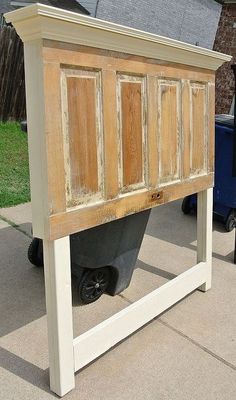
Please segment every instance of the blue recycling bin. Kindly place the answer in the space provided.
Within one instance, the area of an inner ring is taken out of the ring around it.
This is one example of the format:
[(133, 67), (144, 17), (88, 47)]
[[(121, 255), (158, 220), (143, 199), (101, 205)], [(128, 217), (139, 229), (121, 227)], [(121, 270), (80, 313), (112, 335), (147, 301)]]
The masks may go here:
[[(232, 169), (233, 171), (233, 153), (234, 145), (233, 147), (234, 133), (234, 117), (230, 115), (217, 115), (215, 119), (215, 184), (213, 192), (213, 209), (214, 217), (220, 220), (224, 223), (226, 231), (232, 231), (236, 225), (236, 176), (233, 176)], [(183, 198), (182, 207), (182, 211), (186, 214), (196, 210), (197, 206), (197, 198), (196, 194)]]

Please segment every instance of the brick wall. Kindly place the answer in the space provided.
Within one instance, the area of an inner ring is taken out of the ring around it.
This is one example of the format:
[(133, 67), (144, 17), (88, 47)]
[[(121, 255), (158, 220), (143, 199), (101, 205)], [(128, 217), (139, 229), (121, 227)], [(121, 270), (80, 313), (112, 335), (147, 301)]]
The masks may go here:
[[(233, 60), (232, 62), (236, 63), (236, 28), (233, 27), (234, 22), (236, 26), (236, 4), (225, 4), (222, 9), (222, 11), (218, 28), (214, 45), (214, 50), (228, 54), (233, 55)], [(232, 71), (230, 67), (231, 63), (226, 63), (217, 71), (216, 78), (216, 113), (229, 113), (234, 93), (234, 80)]]

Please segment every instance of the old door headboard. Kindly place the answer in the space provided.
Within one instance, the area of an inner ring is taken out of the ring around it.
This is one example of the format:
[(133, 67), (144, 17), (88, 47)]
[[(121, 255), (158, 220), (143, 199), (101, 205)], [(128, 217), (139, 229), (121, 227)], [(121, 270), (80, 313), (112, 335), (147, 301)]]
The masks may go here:
[[(50, 388), (61, 397), (75, 386), (74, 373), (95, 359), (197, 288), (205, 292), (211, 288), (212, 254), (212, 189), (214, 178), (214, 72), (224, 61), (229, 61), (232, 57), (169, 39), (62, 10), (38, 4), (7, 14), (7, 21), (12, 22), (25, 44), (25, 61), (32, 202), (34, 236), (43, 238), (45, 287), (48, 324), (50, 379)], [(194, 193), (198, 192), (197, 235), (197, 264), (74, 339), (72, 313), (70, 253), (70, 234)]]
[(7, 15), (7, 20), (12, 22), (25, 44), (25, 60), (30, 161), (34, 236), (52, 240), (146, 209), (168, 202), (213, 186), (214, 176), (214, 90), (215, 70), (225, 61), (231, 60), (229, 56), (129, 28), (41, 5), (34, 5)]

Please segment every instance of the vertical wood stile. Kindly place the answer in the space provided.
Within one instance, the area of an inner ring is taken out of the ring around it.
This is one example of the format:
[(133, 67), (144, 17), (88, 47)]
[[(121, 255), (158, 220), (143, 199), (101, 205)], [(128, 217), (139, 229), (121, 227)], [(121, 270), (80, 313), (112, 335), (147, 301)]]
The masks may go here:
[(158, 152), (157, 133), (158, 125), (157, 127), (158, 121), (158, 106), (157, 83), (157, 78), (154, 76), (148, 76), (147, 81), (147, 87), (148, 105), (147, 109), (148, 114), (147, 119), (147, 130), (148, 154), (149, 186), (151, 189), (157, 187), (158, 181)]
[(208, 173), (214, 171), (214, 167), (215, 147), (215, 84), (210, 82), (209, 84), (208, 82)]
[(111, 199), (117, 197), (119, 189), (118, 176), (118, 144), (117, 121), (117, 108), (116, 95), (117, 87), (116, 72), (111, 70), (102, 70), (102, 80), (103, 102), (103, 118), (104, 140), (104, 159), (105, 163), (104, 180), (104, 193), (105, 199)]
[(46, 63), (44, 66), (44, 84), (46, 96), (45, 97), (45, 108), (47, 111), (45, 114), (45, 127), (47, 147), (47, 152), (49, 195), (50, 212), (51, 214), (67, 210), (66, 209), (65, 182), (64, 156), (63, 133), (61, 111), (61, 88), (60, 81), (61, 77), (60, 64), (55, 63)]
[(180, 179), (180, 126), (181, 122), (180, 109), (180, 82), (173, 80), (159, 80), (159, 100), (160, 104), (159, 113), (159, 140), (158, 144), (159, 148), (159, 162), (160, 184), (167, 184)]
[(182, 158), (182, 178), (185, 179), (189, 177), (190, 173), (190, 134), (191, 136), (190, 127), (190, 90), (189, 81), (183, 79), (182, 84)]
[(42, 39), (29, 41), (24, 46), (25, 74), (27, 75), (26, 84), (27, 113), (28, 135), (29, 157), (30, 176), (31, 196), (32, 209), (33, 229), (34, 237), (48, 237), (49, 233), (49, 227), (44, 216), (49, 215), (48, 192), (48, 165), (45, 131), (45, 114), (46, 110), (45, 105), (44, 76), (44, 65), (42, 55)]
[(207, 96), (206, 85), (201, 83), (191, 82), (191, 93), (190, 97), (191, 111), (191, 124), (190, 159), (190, 172), (193, 176), (202, 174), (206, 173), (207, 143), (207, 134), (208, 130), (207, 121)]

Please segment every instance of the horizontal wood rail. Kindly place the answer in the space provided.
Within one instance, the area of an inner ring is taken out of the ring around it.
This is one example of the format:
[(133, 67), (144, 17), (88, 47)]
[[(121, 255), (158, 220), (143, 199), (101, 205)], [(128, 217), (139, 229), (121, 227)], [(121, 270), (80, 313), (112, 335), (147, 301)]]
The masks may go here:
[(110, 349), (116, 344), (128, 336), (153, 319), (190, 293), (206, 282), (208, 273), (209, 264), (202, 262), (196, 265), (167, 283), (158, 288), (127, 307), (83, 334), (74, 339), (73, 343), (74, 351), (74, 365), (75, 371), (77, 371)]

